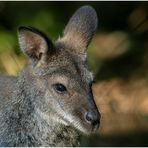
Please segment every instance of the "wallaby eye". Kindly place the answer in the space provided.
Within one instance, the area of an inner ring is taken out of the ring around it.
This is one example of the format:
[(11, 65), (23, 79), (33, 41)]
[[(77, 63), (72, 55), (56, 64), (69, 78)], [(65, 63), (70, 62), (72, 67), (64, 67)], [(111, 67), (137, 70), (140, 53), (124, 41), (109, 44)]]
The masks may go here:
[(54, 85), (55, 90), (60, 93), (65, 93), (63, 92), (67, 91), (66, 87), (62, 84), (58, 83)]

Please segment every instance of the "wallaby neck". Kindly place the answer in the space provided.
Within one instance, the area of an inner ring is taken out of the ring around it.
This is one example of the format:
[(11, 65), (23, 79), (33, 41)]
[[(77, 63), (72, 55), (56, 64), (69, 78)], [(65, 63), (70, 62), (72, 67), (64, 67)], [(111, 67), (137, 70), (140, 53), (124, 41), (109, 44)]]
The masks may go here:
[(67, 126), (60, 124), (57, 122), (51, 120), (50, 123), (48, 120), (48, 122), (43, 118), (39, 112), (40, 111), (36, 111), (34, 118), (36, 121), (36, 127), (38, 131), (38, 134), (36, 131), (35, 135), (39, 140), (41, 144), (41, 146), (79, 146), (78, 137), (79, 139), (77, 131), (73, 128), (69, 126)]

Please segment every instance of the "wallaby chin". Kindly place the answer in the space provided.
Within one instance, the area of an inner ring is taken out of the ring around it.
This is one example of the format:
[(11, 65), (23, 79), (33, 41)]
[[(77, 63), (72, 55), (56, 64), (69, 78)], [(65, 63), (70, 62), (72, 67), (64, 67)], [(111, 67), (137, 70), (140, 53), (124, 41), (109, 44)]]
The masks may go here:
[(97, 130), (100, 122), (100, 114), (94, 100), (91, 85), (92, 87), (93, 79), (92, 74), (88, 69), (86, 62), (86, 50), (97, 28), (97, 15), (94, 9), (90, 6), (83, 6), (74, 13), (65, 29), (62, 37), (57, 42), (53, 42), (45, 35), (36, 29), (28, 27), (19, 27), (18, 31), (18, 35), (20, 47), (23, 52), (28, 58), (30, 60), (29, 65), (26, 66), (20, 74), (18, 78), (0, 79), (1, 83), (3, 89), (0, 89), (0, 99), (3, 104), (5, 98), (4, 107), (0, 111), (0, 146), (26, 146), (24, 147), (33, 146), (79, 146), (78, 138), (78, 134), (77, 130), (87, 135), (92, 133)]
[(89, 126), (85, 127), (77, 124), (74, 128), (75, 128), (82, 134), (86, 135), (90, 135), (96, 133), (99, 127), (99, 125), (95, 126), (96, 127)]

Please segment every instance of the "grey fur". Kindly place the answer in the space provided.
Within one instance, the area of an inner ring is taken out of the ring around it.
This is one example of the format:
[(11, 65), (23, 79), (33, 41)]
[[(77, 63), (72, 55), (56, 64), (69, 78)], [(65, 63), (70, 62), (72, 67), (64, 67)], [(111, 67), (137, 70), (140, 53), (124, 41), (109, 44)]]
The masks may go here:
[[(98, 111), (93, 99), (91, 91), (90, 84), (92, 81), (92, 75), (88, 70), (83, 56), (77, 52), (73, 53), (70, 48), (67, 47), (63, 41), (64, 37), (52, 44), (52, 42), (46, 38), (43, 34), (34, 29), (23, 27), (21, 27), (18, 32), (20, 46), (23, 52), (31, 59), (25, 67), (18, 77), (12, 77), (0, 76), (0, 81), (0, 146), (79, 146), (78, 140), (79, 136), (78, 131), (88, 134), (97, 129), (98, 125), (99, 124), (93, 125), (87, 122), (84, 115), (89, 111), (92, 110)], [(96, 18), (95, 11), (89, 6), (79, 9), (71, 20), (68, 25), (72, 24), (72, 28), (78, 27), (78, 25), (84, 25), (84, 21), (78, 21), (78, 19), (87, 20), (89, 19)], [(88, 29), (82, 30), (82, 34), (86, 34), (85, 43), (89, 43), (96, 28), (96, 24), (93, 29), (92, 23)], [(61, 94), (56, 91), (54, 85), (58, 83), (62, 83), (66, 86), (67, 90), (64, 94)], [(65, 36), (70, 31), (68, 26), (64, 32)], [(74, 23), (74, 21), (77, 21), (80, 23)], [(80, 26), (78, 32), (80, 32)], [(74, 47), (73, 49), (78, 50)]]

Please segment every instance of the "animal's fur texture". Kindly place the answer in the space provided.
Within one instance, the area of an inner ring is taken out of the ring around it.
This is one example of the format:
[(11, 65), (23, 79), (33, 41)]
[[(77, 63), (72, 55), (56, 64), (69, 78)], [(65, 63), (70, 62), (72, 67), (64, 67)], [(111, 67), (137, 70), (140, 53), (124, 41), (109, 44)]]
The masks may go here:
[[(98, 127), (99, 119), (99, 113), (93, 99), (93, 96), (91, 91), (92, 75), (87, 69), (85, 51), (96, 29), (97, 23), (97, 16), (95, 10), (89, 6), (84, 6), (77, 10), (69, 22), (64, 32), (63, 38), (53, 43), (43, 34), (36, 29), (24, 27), (20, 27), (18, 31), (19, 42), (22, 50), (29, 58), (30, 60), (18, 77), (11, 77), (1, 76), (0, 79), (0, 146), (79, 146), (78, 137), (79, 139), (77, 130), (87, 134), (92, 132)], [(90, 119), (86, 119), (86, 114), (90, 111), (94, 111), (95, 123), (91, 123)], [(62, 92), (57, 92), (55, 85), (60, 83), (66, 87), (66, 91)]]

